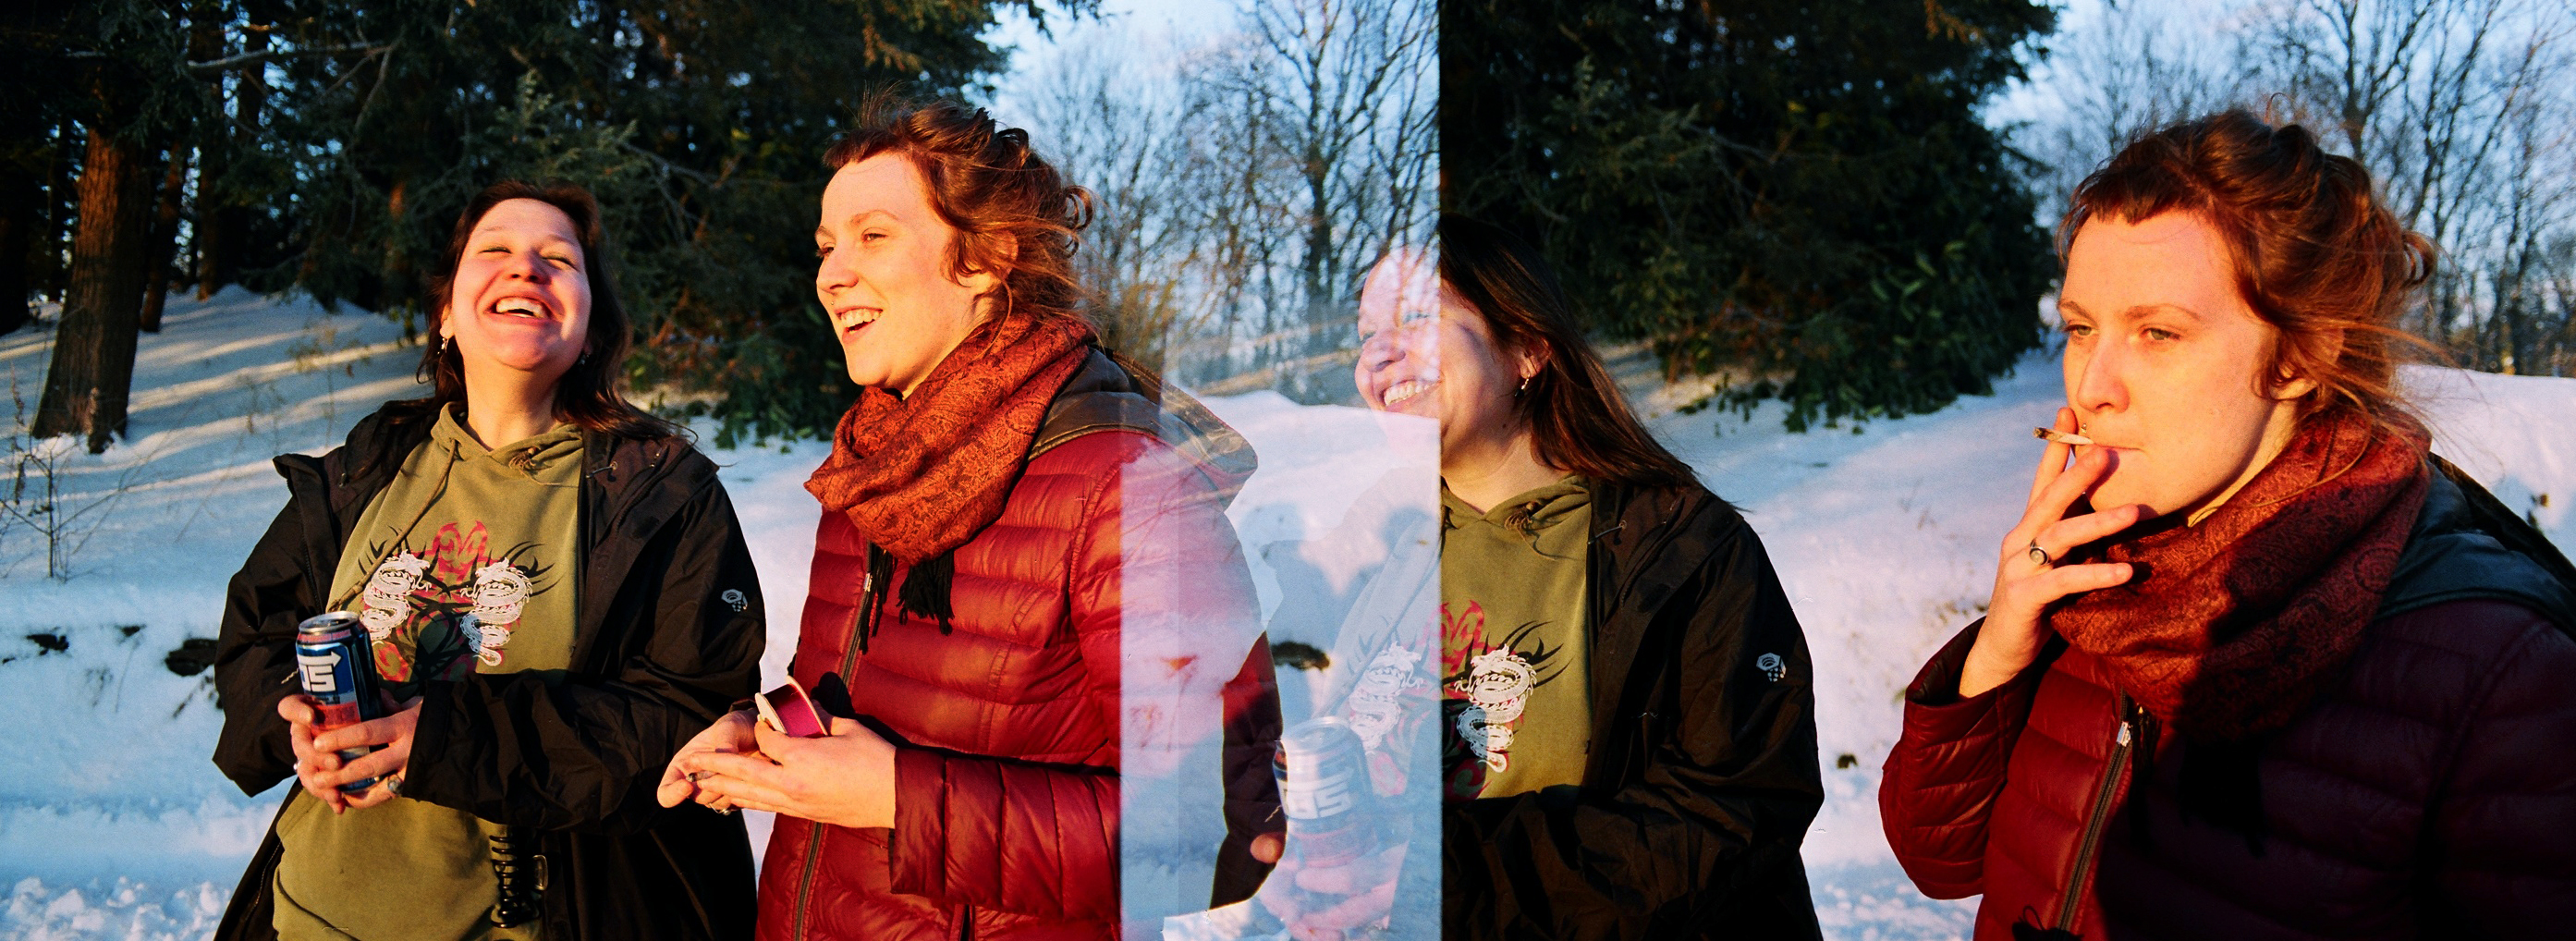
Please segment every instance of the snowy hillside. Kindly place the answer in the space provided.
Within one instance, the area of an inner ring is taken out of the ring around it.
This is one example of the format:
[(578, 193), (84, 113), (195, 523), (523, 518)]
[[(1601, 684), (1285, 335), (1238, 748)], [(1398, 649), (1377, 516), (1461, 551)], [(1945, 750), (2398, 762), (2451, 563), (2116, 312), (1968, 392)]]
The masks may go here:
[[(206, 760), (219, 723), (205, 674), (179, 675), (213, 632), (224, 585), (286, 496), (268, 458), (283, 451), (321, 452), (381, 400), (410, 394), (419, 347), (400, 344), (399, 327), (360, 311), (329, 315), (307, 301), (260, 298), (233, 289), (204, 304), (174, 299), (162, 333), (142, 340), (130, 437), (104, 455), (60, 454), (57, 505), (78, 516), (59, 528), (68, 578), (48, 579), (46, 539), (20, 523), (0, 533), (0, 716), (0, 854), (0, 938), (201, 938), (212, 926), (283, 792), (245, 797)], [(1718, 493), (1746, 508), (1798, 606), (1820, 669), (1819, 715), (1830, 800), (1806, 853), (1830, 937), (1937, 938), (1960, 934), (1968, 907), (1918, 897), (1889, 860), (1874, 813), (1877, 770), (1897, 726), (1897, 692), (1923, 656), (1973, 615), (1986, 590), (1997, 538), (2015, 515), (2037, 450), (2026, 429), (2045, 420), (2059, 395), (2054, 364), (2035, 359), (1991, 397), (1965, 400), (1942, 413), (1843, 431), (1787, 435), (1771, 405), (1748, 421), (1665, 414), (1653, 423)], [(1264, 467), (1231, 508), (1268, 606), (1279, 604), (1279, 581), (1263, 550), (1331, 531), (1353, 499), (1401, 464), (1426, 462), (1429, 435), (1346, 408), (1302, 407), (1263, 393), (1209, 402), (1259, 449)], [(2439, 447), (2567, 546), (2576, 542), (2576, 381), (2425, 372), (2412, 376), (2444, 436)], [(791, 647), (817, 510), (801, 486), (828, 446), (804, 442), (713, 452), (746, 528), (775, 620), (765, 674), (779, 676)], [(0, 383), (14, 382), (31, 414), (49, 350), (43, 333), (0, 336)], [(1650, 409), (1679, 394), (1648, 396)]]

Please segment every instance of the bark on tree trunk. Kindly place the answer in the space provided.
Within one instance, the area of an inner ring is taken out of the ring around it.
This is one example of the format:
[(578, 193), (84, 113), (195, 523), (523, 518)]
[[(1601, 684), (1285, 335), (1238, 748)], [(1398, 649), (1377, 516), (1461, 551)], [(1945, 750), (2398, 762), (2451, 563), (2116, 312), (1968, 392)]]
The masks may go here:
[(124, 429), (136, 350), (150, 190), (140, 146), (93, 129), (88, 132), (83, 165), (77, 185), (80, 203), (68, 288), (42, 396), (32, 432), (40, 437), (71, 433), (85, 434), (91, 454), (105, 451), (111, 435)]
[(145, 265), (146, 277), (138, 326), (140, 332), (159, 333), (170, 284), (170, 276), (185, 186), (189, 152), (184, 146), (174, 146), (169, 149), (168, 169), (164, 177), (149, 236)]

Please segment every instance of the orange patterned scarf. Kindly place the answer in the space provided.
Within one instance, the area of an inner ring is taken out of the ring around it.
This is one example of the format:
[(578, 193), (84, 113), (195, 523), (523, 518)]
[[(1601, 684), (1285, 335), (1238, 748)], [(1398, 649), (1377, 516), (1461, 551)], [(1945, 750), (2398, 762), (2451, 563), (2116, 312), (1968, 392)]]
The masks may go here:
[(977, 327), (907, 398), (867, 387), (837, 425), (834, 451), (806, 484), (827, 511), (846, 513), (860, 535), (906, 565), (917, 565), (962, 545), (999, 516), (1052, 399), (1086, 357), (1093, 332), (1079, 320), (1014, 317), (992, 319)]
[(2157, 718), (2199, 739), (2240, 740), (2283, 725), (2320, 692), (2355, 650), (2391, 578), (2429, 488), (2426, 433), (2409, 421), (2395, 434), (2341, 411), (2305, 420), (2283, 451), (2226, 503), (2195, 526), (2170, 526), (2078, 552), (2074, 561), (2130, 562), (2139, 573), (2130, 584), (2080, 595), (2049, 613), (2048, 625), (2075, 647), (2102, 658), (2123, 690)]

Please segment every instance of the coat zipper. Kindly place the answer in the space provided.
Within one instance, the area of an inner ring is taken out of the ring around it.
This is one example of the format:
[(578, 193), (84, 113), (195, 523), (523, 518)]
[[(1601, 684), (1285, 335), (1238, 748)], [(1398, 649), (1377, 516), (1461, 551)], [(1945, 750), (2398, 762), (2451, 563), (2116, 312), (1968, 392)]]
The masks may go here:
[(2123, 693), (2119, 698), (2120, 721), (2102, 782), (2094, 799), (2055, 926), (2057, 930), (2072, 934), (2072, 927), (2082, 890), (2097, 852), (2100, 835), (2108, 817), (2110, 803), (2128, 760), (2135, 737), (2133, 731), (2135, 704)]
[[(859, 607), (853, 614), (838, 674), (846, 679), (854, 667), (859, 647), (859, 638), (869, 629), (881, 602), (873, 576), (874, 554), (879, 551), (871, 542), (865, 547)], [(795, 912), (793, 937), (802, 940), (805, 936), (812, 881), (817, 865), (824, 832), (822, 824), (809, 822), (810, 830), (799, 883)]]

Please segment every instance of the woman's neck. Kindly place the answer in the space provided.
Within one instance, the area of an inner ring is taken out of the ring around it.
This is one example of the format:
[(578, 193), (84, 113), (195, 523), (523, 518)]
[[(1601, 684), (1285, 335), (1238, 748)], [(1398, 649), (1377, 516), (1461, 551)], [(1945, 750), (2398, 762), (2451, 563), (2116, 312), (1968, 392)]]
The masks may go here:
[(1550, 467), (1536, 457), (1533, 436), (1525, 425), (1511, 433), (1476, 441), (1444, 443), (1441, 466), (1443, 483), (1454, 496), (1482, 513), (1514, 496), (1561, 480), (1566, 471)]
[(529, 388), (531, 384), (502, 381), (476, 384), (469, 375), (465, 425), (487, 451), (546, 432), (556, 424), (554, 405), (555, 388), (550, 384), (542, 389)]

